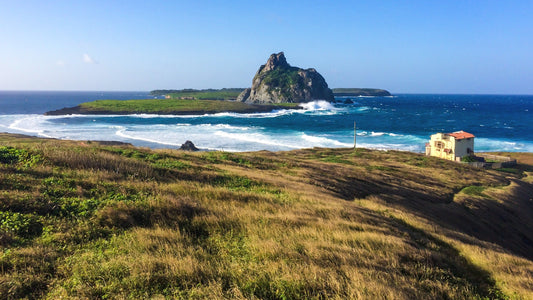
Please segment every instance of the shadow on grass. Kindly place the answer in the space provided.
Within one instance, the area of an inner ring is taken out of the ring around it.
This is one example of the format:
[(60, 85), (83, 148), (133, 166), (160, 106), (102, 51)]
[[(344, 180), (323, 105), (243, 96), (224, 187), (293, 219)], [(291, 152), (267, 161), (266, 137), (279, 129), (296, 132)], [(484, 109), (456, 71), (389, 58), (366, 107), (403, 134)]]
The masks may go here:
[[(397, 223), (399, 228), (406, 232), (414, 243), (416, 247), (430, 250), (432, 253), (429, 258), (421, 262), (419, 258), (409, 255), (402, 256), (402, 261), (414, 265), (420, 263), (424, 265), (431, 265), (439, 269), (448, 270), (456, 279), (454, 280), (464, 281), (473, 287), (475, 293), (481, 297), (491, 299), (504, 299), (508, 298), (497, 288), (495, 280), (490, 275), (490, 273), (475, 265), (459, 254), (459, 251), (449, 244), (418, 229), (408, 224), (404, 220), (391, 216), (389, 217)], [(412, 276), (424, 276), (424, 274), (416, 274), (418, 270), (403, 268), (402, 272), (407, 273)], [(442, 280), (442, 278), (429, 278), (436, 280)]]

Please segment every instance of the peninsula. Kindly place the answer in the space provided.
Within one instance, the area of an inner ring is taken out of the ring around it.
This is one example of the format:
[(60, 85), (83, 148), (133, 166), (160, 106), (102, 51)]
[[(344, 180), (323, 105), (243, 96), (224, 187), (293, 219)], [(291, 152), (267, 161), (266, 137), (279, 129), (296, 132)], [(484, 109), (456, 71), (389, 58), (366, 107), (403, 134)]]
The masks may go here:
[(251, 104), (233, 101), (213, 100), (195, 100), (173, 99), (146, 99), (144, 100), (99, 100), (83, 103), (77, 106), (46, 112), (45, 115), (91, 114), (97, 115), (118, 114), (116, 115), (137, 114), (185, 115), (210, 114), (226, 112), (243, 113), (253, 113), (268, 112), (278, 109), (300, 109), (297, 103), (290, 103), (264, 104)]

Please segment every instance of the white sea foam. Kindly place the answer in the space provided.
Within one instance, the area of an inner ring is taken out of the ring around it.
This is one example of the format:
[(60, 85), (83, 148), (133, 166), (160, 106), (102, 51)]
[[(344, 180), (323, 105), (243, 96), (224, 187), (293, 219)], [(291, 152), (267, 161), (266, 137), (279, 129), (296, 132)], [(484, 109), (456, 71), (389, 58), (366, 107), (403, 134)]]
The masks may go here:
[(207, 123), (209, 124), (203, 124), (197, 125), (195, 126), (202, 127), (203, 127), (211, 129), (225, 129), (234, 130), (247, 131), (253, 129), (260, 129), (260, 127), (248, 126), (235, 126), (228, 124), (211, 124)]
[(258, 113), (233, 113), (229, 112), (213, 114), (209, 115), (203, 115), (200, 117), (220, 117), (243, 118), (274, 118), (278, 117), (295, 113), (298, 110), (292, 110), (282, 109), (280, 110), (274, 110), (270, 112)]
[(363, 107), (359, 107), (355, 110), (359, 112), (364, 112), (369, 110), (372, 108), (365, 106), (361, 106)]
[(221, 131), (217, 131), (213, 134), (222, 137), (229, 139), (265, 145), (285, 148), (296, 149), (302, 148), (301, 145), (294, 144), (285, 142), (281, 142), (281, 139), (275, 139), (275, 137), (270, 137), (270, 136), (258, 133), (248, 133), (244, 134), (240, 133), (233, 133)]
[(51, 138), (54, 137), (45, 132), (39, 124), (43, 121), (43, 116), (37, 115), (30, 115), (14, 120), (7, 128), (15, 130), (22, 132), (32, 134), (43, 137)]
[(336, 110), (336, 107), (332, 104), (329, 102), (322, 100), (317, 100), (319, 101), (314, 101), (300, 104), (299, 106), (304, 108), (304, 110), (311, 110), (309, 111), (318, 110)]
[(178, 146), (182, 144), (176, 143), (172, 143), (161, 139), (153, 138), (142, 137), (128, 132), (128, 134), (126, 128), (122, 126), (115, 126), (119, 129), (115, 132), (116, 135), (127, 139), (143, 141), (146, 142), (159, 144), (173, 146)]
[(301, 137), (305, 140), (312, 143), (314, 145), (312, 146), (325, 147), (330, 147), (334, 146), (343, 147), (353, 147), (353, 143), (346, 143), (336, 140), (321, 136), (316, 136), (308, 135), (304, 133), (302, 133)]
[(507, 151), (516, 152), (516, 151), (523, 152), (533, 152), (533, 143), (524, 141), (508, 141), (499, 139), (477, 138), (475, 140), (475, 151), (477, 152), (496, 151), (494, 150), (506, 152)]

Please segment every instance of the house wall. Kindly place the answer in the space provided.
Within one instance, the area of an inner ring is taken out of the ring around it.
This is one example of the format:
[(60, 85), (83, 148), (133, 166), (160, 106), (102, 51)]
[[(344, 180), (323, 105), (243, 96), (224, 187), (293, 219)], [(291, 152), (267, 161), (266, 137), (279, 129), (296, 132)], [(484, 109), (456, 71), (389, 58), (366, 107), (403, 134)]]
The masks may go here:
[(455, 143), (455, 139), (446, 135), (442, 133), (438, 133), (431, 136), (430, 145), (431, 146), (428, 152), (430, 153), (429, 155), (445, 159), (451, 160), (455, 160), (455, 152), (450, 153), (446, 153), (443, 149), (454, 149)]
[(468, 139), (464, 139), (456, 140), (455, 145), (455, 156), (461, 158), (465, 156), (470, 154), (467, 149), (472, 149), (472, 153), (474, 150), (474, 138), (466, 138)]

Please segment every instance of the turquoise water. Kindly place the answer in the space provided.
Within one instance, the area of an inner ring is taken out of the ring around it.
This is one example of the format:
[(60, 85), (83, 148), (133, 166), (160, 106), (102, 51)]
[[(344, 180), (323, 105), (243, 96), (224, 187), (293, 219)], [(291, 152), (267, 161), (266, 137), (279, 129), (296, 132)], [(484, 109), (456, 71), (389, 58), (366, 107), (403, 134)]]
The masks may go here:
[(475, 134), (475, 151), (514, 151), (533, 152), (533, 96), (478, 95), (399, 95), (392, 97), (351, 97), (353, 104), (342, 104), (347, 97), (337, 98), (338, 103), (332, 104), (321, 101), (305, 104), (303, 110), (281, 110), (270, 113), (252, 114), (225, 113), (212, 115), (184, 116), (137, 115), (119, 116), (44, 116), (43, 112), (98, 99), (135, 99), (150, 98), (147, 92), (0, 92), (0, 132), (21, 133), (44, 137), (81, 140), (117, 140), (153, 148), (174, 148), (191, 139), (201, 149), (235, 151), (276, 150), (287, 150), (312, 147), (353, 147), (353, 124), (357, 123), (357, 147), (404, 150), (422, 152), (425, 143), (433, 133), (463, 130)]

